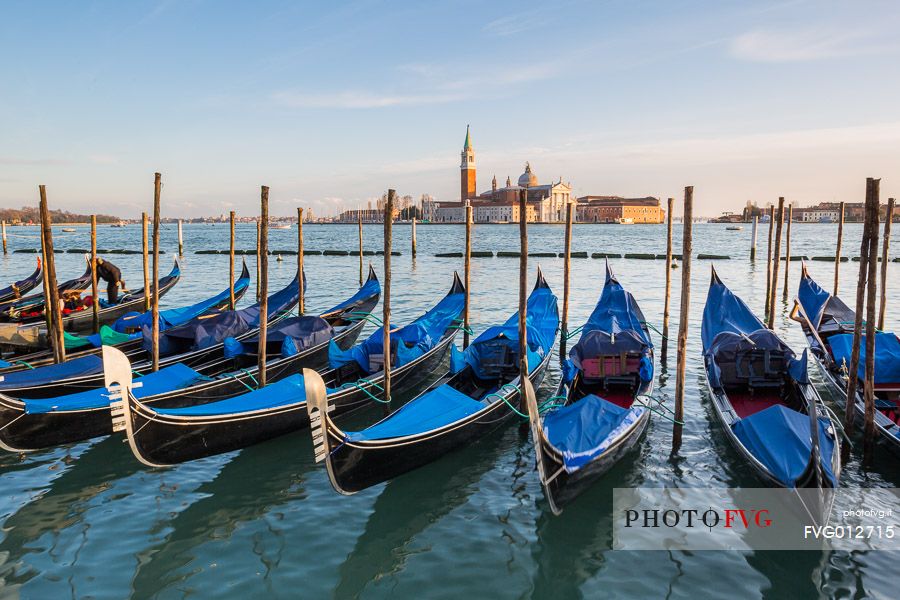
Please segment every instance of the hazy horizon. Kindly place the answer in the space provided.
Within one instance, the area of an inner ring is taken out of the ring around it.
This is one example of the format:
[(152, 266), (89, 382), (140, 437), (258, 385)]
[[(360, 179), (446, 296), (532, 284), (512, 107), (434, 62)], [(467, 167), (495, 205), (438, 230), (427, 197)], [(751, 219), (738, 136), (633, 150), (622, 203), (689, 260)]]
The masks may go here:
[(491, 177), (516, 179), (528, 160), (542, 183), (561, 178), (572, 183), (575, 195), (672, 196), (680, 200), (684, 185), (695, 186), (695, 214), (709, 217), (740, 210), (746, 201), (773, 202), (779, 196), (803, 206), (823, 201), (863, 201), (866, 176), (882, 177), (882, 200), (900, 191), (891, 176), (900, 162), (900, 116), (897, 111), (900, 4), (884, 1), (855, 4), (795, 0), (761, 3), (580, 1), (545, 3), (459, 1), (403, 4), (372, 1), (302, 5), (292, 2), (229, 3), (179, 2), (5, 4), (0, 48), (9, 59), (0, 66), (5, 88), (0, 100), (0, 206), (13, 209), (38, 203), (37, 184), (47, 184), (50, 208), (134, 218), (151, 207), (154, 170), (163, 173), (163, 216), (257, 215), (260, 184), (269, 185), (273, 216), (290, 216), (298, 206), (311, 207), (317, 217), (364, 205), (392, 186), (402, 195), (432, 194), (438, 201), (459, 199), (459, 156), (467, 124), (471, 124), (480, 192), (490, 187)]

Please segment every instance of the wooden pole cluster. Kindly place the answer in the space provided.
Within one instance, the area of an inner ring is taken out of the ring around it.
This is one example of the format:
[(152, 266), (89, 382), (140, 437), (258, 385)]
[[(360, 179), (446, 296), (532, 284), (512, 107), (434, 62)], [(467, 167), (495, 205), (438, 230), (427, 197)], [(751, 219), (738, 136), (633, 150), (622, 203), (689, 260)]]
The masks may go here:
[(411, 253), (413, 260), (416, 256), (417, 252), (416, 229), (416, 217), (413, 215), (411, 223)]
[(833, 295), (837, 297), (839, 290), (839, 277), (841, 258), (841, 252), (843, 232), (845, 209), (845, 203), (841, 201), (839, 209), (839, 218), (837, 240), (835, 261), (834, 282)]
[[(667, 359), (667, 352), (669, 332), (670, 308), (671, 277), (673, 254), (673, 214), (674, 198), (669, 197), (667, 201), (667, 244), (665, 270), (666, 268), (664, 306), (662, 331), (661, 350), (660, 360), (664, 365)], [(755, 252), (755, 235), (754, 238), (754, 246), (751, 252)]]
[(53, 311), (49, 309), (49, 288), (50, 284), (48, 276), (48, 271), (46, 259), (46, 242), (42, 226), (40, 241), (41, 245), (42, 277), (42, 286), (45, 302), (44, 318), (47, 331), (48, 339), (54, 354), (54, 359), (57, 358), (55, 350), (55, 341), (53, 325)]
[(99, 309), (98, 286), (98, 279), (96, 270), (97, 264), (97, 226), (96, 215), (91, 215), (91, 231), (90, 235), (91, 261), (91, 274), (92, 280), (91, 284), (92, 294), (92, 329), (95, 334), (99, 332)]
[(178, 253), (179, 257), (183, 257), (183, 224), (182, 219), (179, 219), (177, 223), (178, 245)]
[(358, 213), (358, 226), (359, 248), (359, 282), (360, 288), (363, 284), (363, 261), (363, 237), (362, 214), (361, 209)]
[(766, 290), (764, 310), (766, 321), (768, 321), (769, 303), (772, 286), (772, 264), (773, 242), (773, 237), (775, 221), (775, 205), (769, 207), (769, 225), (767, 251), (767, 271)]
[(303, 273), (304, 273), (303, 220), (303, 208), (297, 207), (298, 223), (298, 277), (299, 295), (298, 314), (302, 316), (305, 312), (305, 303), (304, 298), (305, 290)]
[(564, 360), (566, 356), (566, 351), (567, 335), (570, 288), (570, 276), (571, 244), (573, 220), (573, 207), (571, 201), (566, 204), (566, 222), (564, 248), (564, 291), (562, 317), (559, 354), (560, 360)]
[(789, 291), (789, 279), (791, 255), (791, 229), (793, 206), (789, 204), (788, 209), (786, 232), (786, 250), (785, 267), (783, 293), (783, 299), (786, 303), (788, 299)]
[(44, 254), (44, 266), (47, 273), (45, 293), (45, 312), (50, 318), (50, 325), (47, 333), (53, 344), (55, 362), (60, 363), (66, 361), (61, 307), (55, 267), (55, 257), (52, 237), (51, 218), (47, 202), (46, 189), (44, 185), (39, 185), (41, 226)]
[(865, 465), (871, 465), (874, 457), (875, 429), (874, 420), (875, 414), (874, 367), (876, 310), (876, 285), (878, 254), (878, 228), (880, 201), (879, 196), (880, 180), (873, 180), (871, 199), (867, 197), (866, 207), (869, 224), (869, 244), (867, 274), (867, 293), (865, 327), (865, 339), (866, 347), (864, 393), (864, 461)]
[[(877, 227), (880, 179), (867, 178), (866, 189), (866, 206), (863, 232), (860, 249), (860, 263), (856, 297), (853, 341), (848, 375), (847, 398), (845, 409), (845, 429), (848, 435), (852, 434), (854, 423), (855, 408), (859, 382), (858, 377), (860, 350), (864, 325), (867, 330), (870, 323), (874, 326), (874, 308), (871, 318), (863, 325), (863, 315), (868, 285), (872, 284), (872, 296), (874, 296), (874, 281), (869, 282), (869, 272), (874, 277), (874, 267), (870, 268), (870, 261), (877, 261)], [(865, 415), (865, 429), (868, 430), (869, 413), (866, 395), (866, 385), (864, 381)], [(868, 348), (869, 340), (874, 344), (874, 335), (866, 336), (867, 360), (874, 355)], [(868, 434), (864, 440), (864, 461), (868, 459)], [(874, 425), (874, 399), (872, 405), (872, 417)]]
[(881, 272), (880, 303), (878, 318), (878, 329), (883, 331), (885, 326), (885, 318), (887, 299), (887, 274), (889, 258), (889, 253), (891, 229), (895, 205), (895, 198), (888, 198), (883, 235), (883, 240)]
[(758, 223), (759, 219), (758, 215), (753, 217), (752, 226), (752, 234), (750, 254), (750, 260), (754, 262), (756, 258), (757, 246), (757, 239)]
[(144, 311), (146, 312), (151, 310), (150, 294), (149, 247), (149, 235), (148, 216), (146, 212), (142, 212), (142, 249), (143, 269), (144, 291)]
[(152, 369), (155, 373), (159, 368), (159, 253), (160, 219), (161, 174), (155, 172), (154, 191), (153, 230), (153, 276), (151, 301), (152, 305)]
[(527, 347), (527, 331), (526, 327), (527, 319), (527, 263), (528, 249), (527, 226), (527, 190), (522, 189), (519, 195), (519, 221), (520, 245), (519, 292), (519, 319), (518, 324), (519, 346), (519, 363), (521, 394), (520, 394), (522, 405), (525, 401), (524, 394), (524, 380), (528, 378)]
[(266, 354), (268, 313), (268, 227), (269, 223), (268, 204), (269, 188), (261, 185), (261, 205), (260, 218), (258, 222), (258, 258), (260, 306), (259, 320), (258, 375), (259, 388), (266, 387), (266, 366), (267, 358)]
[(391, 326), (390, 322), (391, 314), (390, 310), (391, 278), (392, 221), (393, 217), (393, 209), (396, 193), (394, 189), (389, 189), (385, 206), (384, 223), (384, 267), (383, 328), (384, 383), (384, 406), (385, 412), (389, 412), (389, 404), (391, 400)]
[(776, 299), (778, 286), (782, 231), (784, 218), (784, 198), (780, 196), (778, 204), (775, 244), (773, 252), (773, 261), (770, 294), (768, 299), (767, 318), (767, 325), (769, 329), (774, 329)]
[(682, 434), (684, 418), (684, 400), (686, 369), (686, 349), (690, 310), (690, 284), (692, 241), (693, 187), (688, 185), (684, 192), (684, 207), (682, 253), (682, 272), (681, 297), (677, 346), (677, 356), (673, 436), (673, 453), (678, 451), (682, 442)]
[(6, 223), (5, 219), (0, 226), (2, 226), (2, 242), (3, 254), (6, 255), (7, 253), (7, 242)]
[(230, 223), (230, 240), (229, 263), (229, 304), (230, 310), (235, 310), (235, 283), (234, 272), (235, 262), (234, 258), (235, 254), (235, 211), (230, 211), (229, 219)]
[(470, 313), (469, 309), (470, 299), (471, 264), (473, 215), (473, 207), (467, 203), (465, 210), (465, 216), (466, 220), (465, 231), (465, 245), (464, 278), (465, 296), (464, 313), (463, 348), (467, 348), (470, 341)]

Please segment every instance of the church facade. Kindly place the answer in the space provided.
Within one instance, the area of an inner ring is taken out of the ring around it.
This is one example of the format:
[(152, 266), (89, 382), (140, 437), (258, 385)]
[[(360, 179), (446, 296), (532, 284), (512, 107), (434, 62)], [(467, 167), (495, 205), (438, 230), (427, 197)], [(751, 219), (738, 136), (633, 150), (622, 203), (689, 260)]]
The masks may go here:
[(476, 173), (475, 152), (471, 140), (470, 130), (468, 126), (465, 141), (461, 154), (460, 173), (460, 199), (455, 202), (441, 202), (434, 212), (435, 222), (465, 222), (465, 208), (468, 204), (473, 207), (473, 221), (479, 223), (496, 223), (519, 222), (519, 196), (522, 190), (526, 191), (527, 198), (526, 209), (526, 221), (554, 223), (565, 221), (566, 206), (571, 200), (571, 184), (562, 182), (562, 178), (555, 182), (542, 185), (531, 168), (530, 163), (526, 163), (524, 171), (514, 185), (508, 176), (504, 187), (499, 187), (495, 175), (492, 180), (491, 189), (478, 194)]

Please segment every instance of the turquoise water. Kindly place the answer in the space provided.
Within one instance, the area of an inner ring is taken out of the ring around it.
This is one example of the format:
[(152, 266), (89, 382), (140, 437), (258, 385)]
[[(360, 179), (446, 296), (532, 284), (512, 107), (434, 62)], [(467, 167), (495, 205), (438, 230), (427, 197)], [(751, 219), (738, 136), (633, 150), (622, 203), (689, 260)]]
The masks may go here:
[[(147, 469), (139, 464), (118, 436), (26, 455), (0, 454), (0, 597), (48, 598), (197, 597), (419, 597), (590, 598), (601, 597), (693, 597), (727, 594), (743, 597), (896, 597), (897, 552), (612, 552), (612, 488), (632, 486), (758, 486), (713, 420), (700, 359), (700, 320), (712, 261), (693, 261), (684, 440), (678, 456), (670, 456), (671, 423), (657, 418), (636, 450), (559, 517), (553, 517), (543, 499), (527, 438), (515, 425), (413, 473), (347, 498), (333, 492), (322, 467), (314, 463), (308, 430), (241, 451), (165, 469)], [(463, 251), (464, 230), (457, 226), (418, 226), (418, 259), (409, 257), (409, 226), (394, 227), (393, 288), (393, 321), (400, 324), (420, 314), (448, 290), (453, 269), (462, 270), (462, 259), (432, 257), (435, 252)], [(734, 233), (719, 225), (695, 225), (695, 252), (732, 255), (715, 263), (722, 280), (760, 313), (765, 289), (765, 229), (760, 228), (758, 261), (749, 262), (750, 227)], [(227, 256), (193, 255), (194, 249), (227, 248), (227, 226), (186, 225), (182, 280), (164, 300), (163, 307), (179, 306), (227, 287)], [(517, 258), (473, 259), (471, 321), (476, 332), (505, 318), (517, 308)], [(575, 227), (573, 251), (665, 253), (665, 229), (660, 226), (582, 226)], [(351, 295), (358, 284), (358, 258), (306, 256), (307, 306), (314, 311)], [(661, 328), (665, 261), (611, 260), (621, 283), (635, 294), (648, 320)], [(596, 301), (603, 281), (603, 260), (572, 259), (571, 327), (583, 324)], [(842, 475), (842, 485), (900, 487), (899, 463), (881, 448), (871, 470), (860, 467), (860, 442)], [(793, 225), (793, 255), (831, 255), (835, 249), (836, 225)], [(353, 249), (357, 245), (356, 226), (304, 226), (306, 249)], [(517, 226), (478, 226), (475, 230), (474, 250), (518, 250)], [(533, 225), (529, 230), (530, 251), (563, 251), (563, 227)], [(139, 226), (122, 229), (100, 227), (99, 248), (136, 248), (140, 240)], [(31, 273), (34, 256), (11, 254), (0, 259), (0, 286)], [(806, 344), (779, 294), (776, 329), (797, 352)], [(528, 263), (531, 282), (539, 263), (555, 292), (562, 295), (562, 259), (533, 257)], [(889, 328), (899, 327), (900, 263), (889, 264)], [(130, 286), (141, 286), (141, 256), (112, 256)], [(280, 262), (270, 259), (272, 290), (287, 283), (296, 269), (296, 256)], [(55, 229), (56, 248), (88, 248), (88, 229), (66, 234)], [(163, 230), (161, 274), (168, 271), (177, 245), (175, 225)], [(61, 280), (83, 271), (81, 255), (59, 254), (56, 265)], [(38, 242), (35, 228), (9, 228), (11, 248), (32, 247)], [(858, 263), (842, 263), (842, 297), (853, 299)], [(296, 231), (272, 230), (270, 249), (295, 249)], [(846, 226), (844, 255), (858, 256), (861, 225)], [(674, 379), (658, 364), (658, 391), (671, 405)], [(811, 262), (811, 274), (830, 288), (834, 263)], [(672, 332), (677, 330), (681, 270), (673, 275)], [(254, 248), (255, 226), (238, 226), (238, 248)], [(381, 226), (365, 226), (366, 249), (381, 249)], [(381, 407), (349, 418), (348, 428), (380, 418)], [(559, 378), (555, 363), (540, 392), (548, 394)], [(795, 293), (801, 263), (791, 262), (790, 290)], [(383, 257), (366, 257), (381, 274)]]

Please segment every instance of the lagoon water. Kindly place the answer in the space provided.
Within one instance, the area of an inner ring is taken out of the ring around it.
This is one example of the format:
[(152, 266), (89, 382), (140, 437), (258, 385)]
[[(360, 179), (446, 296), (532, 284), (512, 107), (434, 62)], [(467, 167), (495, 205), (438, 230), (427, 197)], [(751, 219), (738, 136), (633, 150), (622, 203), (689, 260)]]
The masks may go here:
[[(528, 439), (514, 425), (424, 468), (348, 498), (333, 493), (322, 466), (314, 463), (308, 430), (244, 450), (165, 469), (143, 468), (118, 436), (25, 455), (0, 453), (0, 597), (46, 598), (209, 597), (513, 598), (684, 597), (718, 596), (782, 598), (896, 596), (898, 552), (612, 552), (612, 488), (633, 486), (756, 487), (760, 485), (723, 437), (705, 390), (699, 335), (711, 261), (693, 260), (684, 442), (678, 456), (670, 456), (671, 423), (655, 417), (639, 447), (559, 517), (553, 517), (543, 500)], [(409, 257), (409, 226), (394, 227), (393, 287), (393, 322), (401, 324), (423, 312), (448, 290), (454, 268), (462, 271), (462, 259), (433, 257), (436, 252), (463, 251), (462, 226), (418, 226), (418, 259)], [(728, 232), (723, 225), (697, 224), (694, 252), (732, 255), (715, 263), (722, 280), (760, 314), (765, 290), (765, 226), (760, 226), (757, 262), (748, 261), (751, 227)], [(162, 301), (162, 307), (181, 306), (226, 288), (228, 256), (192, 254), (197, 249), (228, 249), (228, 226), (186, 225), (182, 280)], [(472, 259), (472, 324), (476, 332), (507, 317), (517, 306), (518, 260), (514, 258)], [(665, 226), (579, 226), (575, 228), (572, 251), (665, 253)], [(358, 257), (306, 256), (307, 307), (314, 312), (351, 295), (357, 286)], [(610, 262), (621, 283), (635, 294), (648, 320), (661, 329), (664, 294), (664, 261), (614, 259)], [(570, 327), (583, 324), (597, 300), (603, 281), (603, 260), (573, 259)], [(860, 438), (841, 477), (844, 486), (900, 487), (900, 463), (880, 447), (874, 467), (862, 469)], [(793, 224), (792, 255), (833, 255), (837, 225)], [(306, 249), (355, 249), (356, 226), (304, 226)], [(477, 226), (473, 250), (519, 250), (518, 226)], [(529, 227), (529, 251), (563, 251), (563, 227), (543, 225)], [(140, 248), (140, 226), (99, 229), (98, 248)], [(0, 259), (0, 285), (32, 272), (35, 255), (11, 254)], [(798, 353), (806, 346), (799, 326), (786, 319), (790, 307), (779, 295), (776, 329)], [(900, 263), (889, 264), (888, 330), (900, 328)], [(540, 265), (557, 295), (562, 295), (562, 258), (530, 258), (530, 279)], [(132, 288), (141, 286), (141, 256), (109, 255)], [(297, 257), (286, 256), (283, 263), (270, 258), (270, 285), (277, 290), (294, 276)], [(56, 249), (89, 247), (87, 227), (67, 234), (54, 227)], [(61, 280), (81, 274), (85, 265), (79, 254), (57, 254), (57, 271)], [(8, 228), (11, 250), (39, 245), (36, 227)], [(177, 246), (175, 225), (164, 226), (160, 274), (168, 272)], [(842, 263), (841, 294), (852, 307), (858, 263)], [(657, 392), (671, 406), (675, 379), (657, 362)], [(271, 230), (270, 249), (296, 249), (296, 230)], [(845, 227), (844, 256), (858, 256), (861, 224)], [(811, 274), (830, 290), (834, 263), (810, 262)], [(673, 271), (672, 338), (677, 329), (681, 270)], [(382, 248), (382, 226), (368, 225), (364, 233), (366, 249)], [(238, 225), (238, 248), (255, 248), (255, 226)], [(344, 420), (349, 428), (379, 419), (382, 409), (377, 407)], [(555, 360), (540, 393), (548, 395), (560, 376)], [(790, 262), (790, 299), (795, 295), (801, 263)], [(379, 272), (383, 257), (368, 257)], [(676, 253), (680, 251), (680, 224), (676, 225)], [(826, 403), (834, 400), (820, 384)]]

